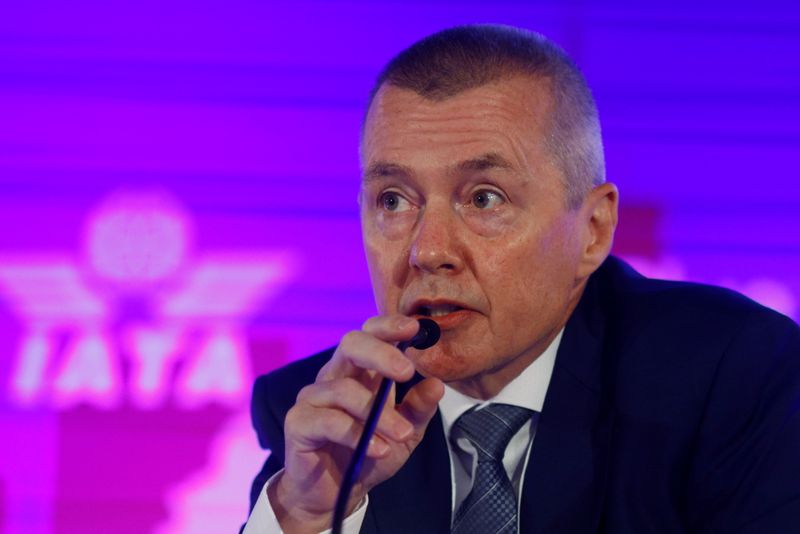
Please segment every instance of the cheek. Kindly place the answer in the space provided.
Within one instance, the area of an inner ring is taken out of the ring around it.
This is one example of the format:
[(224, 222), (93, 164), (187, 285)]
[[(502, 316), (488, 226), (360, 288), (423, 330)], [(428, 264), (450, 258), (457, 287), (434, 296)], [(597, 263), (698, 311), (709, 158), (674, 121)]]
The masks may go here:
[(506, 206), (492, 210), (479, 210), (468, 207), (464, 207), (460, 208), (460, 212), (465, 225), (470, 231), (479, 236), (490, 238), (501, 236), (513, 230), (513, 228), (517, 220), (514, 215), (514, 210)]
[(408, 210), (396, 213), (386, 212), (378, 212), (374, 214), (373, 219), (374, 221), (373, 226), (376, 232), (384, 239), (390, 241), (396, 241), (407, 237), (412, 230), (416, 220), (416, 210)]
[(525, 265), (518, 274), (520, 282), (515, 290), (528, 297), (521, 302), (522, 316), (526, 311), (529, 318), (539, 323), (548, 323), (560, 317), (572, 298), (578, 267), (574, 236), (562, 226), (551, 228), (550, 232), (543, 233), (528, 249), (527, 258), (519, 260)]
[(495, 328), (508, 332), (547, 319), (552, 309), (564, 298), (562, 294), (569, 270), (563, 259), (563, 245), (557, 237), (536, 233), (535, 237), (525, 236), (508, 243), (486, 259), (493, 265), (491, 275), (493, 290), (487, 291), (492, 301), (493, 317), (503, 324), (496, 324)]
[(376, 306), (381, 314), (393, 313), (397, 311), (399, 299), (399, 289), (394, 281), (397, 277), (395, 274), (402, 259), (398, 255), (396, 248), (382, 239), (372, 239), (364, 235), (365, 242), (364, 247)]
[(482, 328), (476, 328), (468, 334), (448, 332), (443, 332), (442, 337), (436, 345), (423, 351), (411, 349), (406, 353), (423, 376), (434, 376), (447, 382), (475, 375), (492, 366), (496, 359), (495, 352), (503, 353), (502, 347), (498, 346), (495, 339)]

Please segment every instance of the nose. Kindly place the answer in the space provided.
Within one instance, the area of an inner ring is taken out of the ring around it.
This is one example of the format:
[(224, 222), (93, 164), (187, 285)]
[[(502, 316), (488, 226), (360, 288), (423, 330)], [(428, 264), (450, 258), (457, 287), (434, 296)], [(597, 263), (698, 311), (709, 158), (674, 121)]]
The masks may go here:
[(463, 251), (459, 241), (459, 228), (456, 214), (450, 212), (446, 206), (439, 207), (429, 204), (423, 211), (418, 221), (411, 245), (409, 261), (411, 267), (428, 273), (449, 274), (454, 274), (461, 271), (464, 264)]

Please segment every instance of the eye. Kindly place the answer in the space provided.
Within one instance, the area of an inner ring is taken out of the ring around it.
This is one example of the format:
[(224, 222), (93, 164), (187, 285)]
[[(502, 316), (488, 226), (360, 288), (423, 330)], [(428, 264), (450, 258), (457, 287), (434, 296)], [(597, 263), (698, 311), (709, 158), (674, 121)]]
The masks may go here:
[(378, 206), (387, 211), (403, 211), (409, 208), (409, 201), (395, 191), (385, 191), (378, 198)]
[(494, 208), (506, 201), (504, 199), (498, 192), (487, 190), (480, 190), (473, 193), (471, 198), (471, 202), (476, 208), (483, 209), (489, 209)]

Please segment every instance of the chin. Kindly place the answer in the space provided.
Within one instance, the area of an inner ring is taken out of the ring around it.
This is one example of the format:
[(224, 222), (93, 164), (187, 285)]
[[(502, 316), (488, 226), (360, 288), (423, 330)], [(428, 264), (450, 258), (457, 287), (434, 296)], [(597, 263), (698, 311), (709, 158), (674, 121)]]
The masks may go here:
[(474, 370), (471, 368), (469, 360), (462, 356), (458, 356), (459, 352), (449, 350), (442, 346), (438, 345), (429, 349), (422, 351), (411, 349), (406, 353), (414, 364), (417, 371), (424, 377), (434, 377), (446, 382), (457, 381), (475, 375)]

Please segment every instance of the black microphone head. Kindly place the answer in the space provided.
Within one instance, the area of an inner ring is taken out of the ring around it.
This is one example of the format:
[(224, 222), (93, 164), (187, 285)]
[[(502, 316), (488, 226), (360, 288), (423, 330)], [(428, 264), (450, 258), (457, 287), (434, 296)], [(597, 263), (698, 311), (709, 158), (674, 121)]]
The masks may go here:
[(441, 332), (437, 323), (431, 319), (425, 318), (418, 319), (420, 327), (418, 332), (411, 341), (411, 346), (419, 350), (423, 350), (431, 347), (439, 340)]

